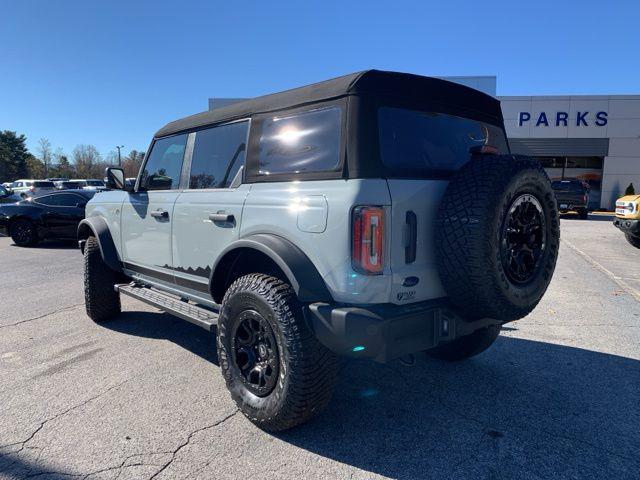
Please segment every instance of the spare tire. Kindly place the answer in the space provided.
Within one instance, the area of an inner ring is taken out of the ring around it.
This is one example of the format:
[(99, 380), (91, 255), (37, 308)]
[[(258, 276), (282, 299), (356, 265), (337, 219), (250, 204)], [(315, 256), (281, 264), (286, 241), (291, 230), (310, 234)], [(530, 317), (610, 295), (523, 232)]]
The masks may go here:
[(438, 268), (443, 287), (455, 308), (465, 319), (491, 318), (503, 321), (515, 320), (526, 316), (539, 302), (547, 288), (554, 272), (559, 246), (560, 232), (556, 200), (548, 177), (538, 161), (527, 157), (512, 155), (475, 155), (452, 178), (443, 196), (436, 220), (436, 248)]

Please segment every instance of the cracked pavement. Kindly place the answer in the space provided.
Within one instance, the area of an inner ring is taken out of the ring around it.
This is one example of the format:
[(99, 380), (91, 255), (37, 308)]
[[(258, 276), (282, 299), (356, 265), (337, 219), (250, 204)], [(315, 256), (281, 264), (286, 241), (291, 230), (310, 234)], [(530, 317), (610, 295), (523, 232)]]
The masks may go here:
[(276, 435), (261, 432), (240, 414), (228, 395), (218, 369), (213, 334), (125, 297), (122, 316), (107, 324), (95, 325), (85, 315), (82, 299), (82, 258), (76, 249), (53, 243), (43, 248), (19, 249), (7, 238), (0, 238), (0, 413), (0, 479), (113, 479), (358, 478), (469, 478), (640, 478), (640, 456), (640, 250), (632, 249), (606, 219), (585, 221), (563, 218), (560, 261), (546, 297), (529, 317), (507, 325), (497, 343), (487, 352), (467, 362), (448, 364), (419, 355), (413, 368), (394, 362), (385, 366), (365, 361), (343, 361), (334, 398), (325, 413), (308, 425)]

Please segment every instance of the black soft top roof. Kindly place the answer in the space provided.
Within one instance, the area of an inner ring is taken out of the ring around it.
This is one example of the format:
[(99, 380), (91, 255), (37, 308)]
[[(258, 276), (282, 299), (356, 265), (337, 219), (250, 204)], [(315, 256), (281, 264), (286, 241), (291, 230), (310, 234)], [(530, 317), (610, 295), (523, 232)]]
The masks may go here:
[(425, 101), (436, 102), (444, 106), (453, 105), (493, 117), (501, 123), (502, 119), (499, 101), (491, 96), (462, 85), (439, 79), (411, 74), (373, 70), (366, 70), (317, 83), (273, 94), (258, 97), (183, 118), (169, 123), (159, 130), (155, 136), (160, 137), (212, 124), (246, 117), (257, 114), (275, 111), (350, 95), (389, 97), (411, 100), (421, 103)]

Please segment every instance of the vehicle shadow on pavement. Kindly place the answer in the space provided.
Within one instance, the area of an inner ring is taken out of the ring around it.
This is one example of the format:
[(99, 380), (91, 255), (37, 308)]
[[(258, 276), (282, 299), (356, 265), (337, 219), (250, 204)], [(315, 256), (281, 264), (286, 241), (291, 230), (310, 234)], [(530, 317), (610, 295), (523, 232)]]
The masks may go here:
[[(640, 361), (623, 357), (559, 345), (501, 336), (492, 348), (478, 357), (459, 363), (442, 362), (420, 354), (412, 368), (397, 362), (379, 364), (366, 360), (343, 360), (333, 398), (326, 411), (311, 423), (273, 436), (311, 452), (374, 473), (393, 478), (512, 478), (537, 476), (555, 478), (636, 478), (640, 467), (640, 401)], [(148, 312), (125, 312), (104, 327), (124, 334), (168, 340), (217, 365), (215, 335), (167, 314)]]
[(168, 340), (185, 349), (218, 366), (215, 338), (215, 332), (208, 332), (197, 326), (168, 314), (160, 312), (145, 312), (127, 311), (122, 313), (116, 318), (100, 325), (114, 331), (129, 335), (148, 338)]
[[(398, 479), (435, 478), (475, 479), (480, 478), (637, 478), (640, 465), (640, 361), (628, 358), (560, 345), (513, 338), (503, 335), (490, 350), (466, 362), (447, 363), (419, 355), (413, 368), (398, 363), (378, 364), (365, 360), (343, 360), (332, 402), (324, 413), (310, 423), (272, 436), (306, 451), (371, 473)], [(155, 312), (125, 312), (103, 327), (128, 335), (168, 340), (217, 365), (213, 334), (166, 314)], [(9, 454), (0, 459), (0, 471), (6, 461), (11, 471), (43, 471), (43, 465), (30, 464), (19, 456)], [(345, 470), (309, 471), (311, 477), (343, 477)], [(264, 436), (246, 420), (242, 428)], [(70, 477), (52, 472), (44, 477), (55, 480)], [(229, 431), (227, 441), (232, 441), (237, 432)], [(298, 453), (312, 463), (311, 455)]]
[(30, 249), (47, 249), (51, 250), (62, 249), (78, 249), (78, 243), (73, 241), (47, 240), (39, 242), (35, 245), (28, 247), (22, 247), (17, 245), (13, 242), (10, 246), (14, 248), (23, 249), (27, 248)]
[[(311, 423), (273, 436), (308, 451), (366, 471), (393, 478), (512, 478), (536, 476), (554, 478), (636, 478), (640, 467), (640, 390), (640, 361), (623, 357), (559, 345), (501, 336), (493, 347), (482, 355), (464, 362), (447, 363), (419, 355), (413, 368), (396, 362), (384, 365), (365, 360), (343, 360), (333, 398), (326, 411)], [(166, 314), (147, 312), (126, 312), (104, 327), (129, 335), (166, 339), (217, 365), (215, 335)]]
[(581, 349), (502, 336), (491, 350), (471, 360), (452, 364), (420, 356), (413, 367), (406, 367), (396, 362), (384, 366), (365, 361), (349, 361), (342, 369), (333, 399), (327, 411), (312, 423), (275, 435), (280, 439), (319, 455), (371, 472), (393, 478), (588, 478), (637, 478), (640, 465), (640, 361)]

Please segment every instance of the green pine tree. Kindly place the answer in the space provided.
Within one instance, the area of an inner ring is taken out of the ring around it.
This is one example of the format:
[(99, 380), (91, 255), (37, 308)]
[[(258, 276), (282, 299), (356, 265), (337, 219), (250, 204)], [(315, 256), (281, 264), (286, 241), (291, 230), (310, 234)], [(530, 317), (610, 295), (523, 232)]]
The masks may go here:
[(634, 183), (630, 183), (626, 189), (625, 191), (625, 195), (635, 195), (635, 190), (633, 184)]
[(17, 180), (15, 179), (26, 177), (28, 174), (27, 160), (30, 156), (26, 144), (26, 139), (25, 135), (18, 135), (13, 131), (6, 130), (0, 132), (0, 182), (7, 182)]

